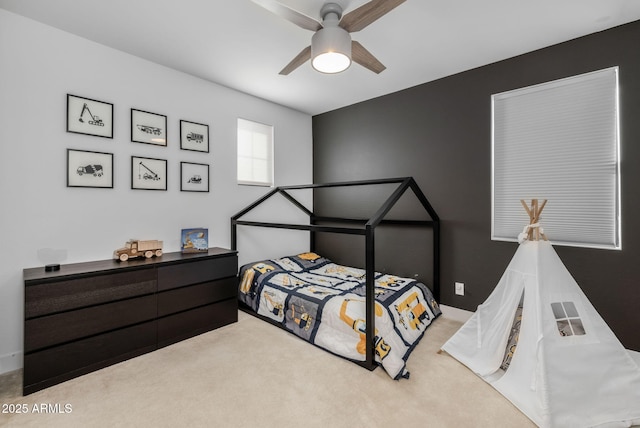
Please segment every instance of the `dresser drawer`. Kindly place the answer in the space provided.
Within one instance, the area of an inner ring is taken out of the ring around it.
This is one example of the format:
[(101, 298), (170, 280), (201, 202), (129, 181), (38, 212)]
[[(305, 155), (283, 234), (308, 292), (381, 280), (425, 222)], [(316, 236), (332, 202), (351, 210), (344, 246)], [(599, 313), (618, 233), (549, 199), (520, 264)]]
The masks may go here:
[(35, 317), (127, 298), (137, 296), (154, 293), (156, 289), (156, 273), (153, 268), (132, 271), (107, 274), (31, 285), (25, 287), (25, 318), (29, 319)]
[(32, 319), (25, 321), (25, 353), (89, 336), (152, 319), (156, 318), (157, 308), (157, 295), (145, 296), (62, 313)]
[(155, 320), (89, 338), (54, 347), (38, 352), (31, 353), (24, 356), (24, 371), (23, 386), (25, 395), (90, 372), (156, 349), (157, 327)]
[(217, 302), (219, 301), (237, 297), (237, 281), (235, 277), (215, 281), (207, 282), (191, 286), (174, 289), (159, 293), (158, 298), (158, 316), (161, 317), (170, 314)]
[(237, 255), (229, 256), (199, 261), (187, 262), (158, 268), (158, 291), (166, 290), (227, 277), (237, 276)]
[(236, 322), (238, 319), (238, 311), (237, 298), (230, 299), (179, 313), (158, 319), (158, 347), (162, 347), (211, 330)]

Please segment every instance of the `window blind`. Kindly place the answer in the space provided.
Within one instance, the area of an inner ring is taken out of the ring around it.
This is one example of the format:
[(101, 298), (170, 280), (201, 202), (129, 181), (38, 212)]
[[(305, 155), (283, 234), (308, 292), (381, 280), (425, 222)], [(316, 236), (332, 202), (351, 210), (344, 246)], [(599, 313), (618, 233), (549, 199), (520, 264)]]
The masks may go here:
[(618, 78), (618, 67), (607, 69), (493, 95), (492, 102), (492, 240), (515, 241), (529, 219), (519, 200), (548, 199), (540, 221), (546, 234), (554, 244), (616, 249), (621, 249), (620, 216)]

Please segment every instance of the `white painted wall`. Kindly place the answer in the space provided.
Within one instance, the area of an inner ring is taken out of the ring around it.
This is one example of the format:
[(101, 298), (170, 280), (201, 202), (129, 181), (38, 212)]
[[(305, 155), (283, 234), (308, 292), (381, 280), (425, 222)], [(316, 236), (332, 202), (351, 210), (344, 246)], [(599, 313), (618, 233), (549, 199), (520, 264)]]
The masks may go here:
[[(275, 185), (310, 183), (312, 179), (312, 132), (310, 116), (158, 65), (5, 11), (0, 9), (0, 243), (0, 374), (22, 367), (23, 333), (23, 268), (40, 266), (53, 261), (38, 255), (47, 249), (60, 250), (65, 256), (62, 264), (110, 258), (113, 251), (131, 237), (165, 240), (165, 251), (178, 251), (180, 229), (188, 227), (208, 227), (211, 246), (229, 247), (230, 243), (230, 216), (270, 189), (235, 185), (236, 118), (241, 117), (275, 126)], [(67, 148), (114, 153), (114, 189), (66, 188), (66, 152)], [(114, 103), (114, 139), (66, 133), (66, 93)], [(267, 252), (265, 230), (243, 228), (239, 248), (241, 261), (308, 250), (306, 236), (300, 233), (281, 233), (269, 230), (266, 234), (277, 234), (276, 247)], [(130, 142), (130, 111), (131, 107), (168, 116), (168, 147), (163, 147)], [(168, 159), (168, 191), (130, 190), (131, 155)], [(181, 119), (208, 124), (210, 133), (210, 154), (179, 150), (179, 123)], [(181, 161), (211, 164), (210, 193), (180, 192), (179, 167)], [(295, 208), (292, 213), (276, 205), (270, 210), (281, 219), (300, 217)], [(310, 196), (304, 201), (310, 206)]]

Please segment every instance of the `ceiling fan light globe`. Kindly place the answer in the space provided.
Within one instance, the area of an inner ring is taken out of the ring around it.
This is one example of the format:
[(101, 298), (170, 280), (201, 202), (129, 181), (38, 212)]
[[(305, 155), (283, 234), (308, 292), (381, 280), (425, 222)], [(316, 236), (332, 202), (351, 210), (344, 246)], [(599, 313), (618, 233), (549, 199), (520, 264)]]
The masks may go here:
[(349, 67), (351, 63), (351, 37), (347, 31), (337, 26), (327, 26), (315, 33), (312, 38), (311, 49), (311, 59), (312, 67), (316, 70), (325, 73), (337, 73), (343, 71)]
[(331, 74), (341, 72), (347, 69), (351, 63), (351, 59), (342, 53), (334, 52), (326, 52), (315, 57), (312, 61), (312, 67), (319, 72)]

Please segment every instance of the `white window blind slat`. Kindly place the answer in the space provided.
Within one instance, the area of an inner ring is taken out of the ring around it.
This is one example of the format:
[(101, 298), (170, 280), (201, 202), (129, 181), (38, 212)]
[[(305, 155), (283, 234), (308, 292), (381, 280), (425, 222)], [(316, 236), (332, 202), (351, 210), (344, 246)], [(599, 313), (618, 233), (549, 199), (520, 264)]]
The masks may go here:
[(620, 232), (618, 97), (618, 67), (607, 69), (494, 95), (492, 97), (492, 239), (514, 241), (528, 222), (528, 217), (520, 203), (520, 199), (548, 199), (541, 221), (546, 233), (555, 244), (621, 249)]

